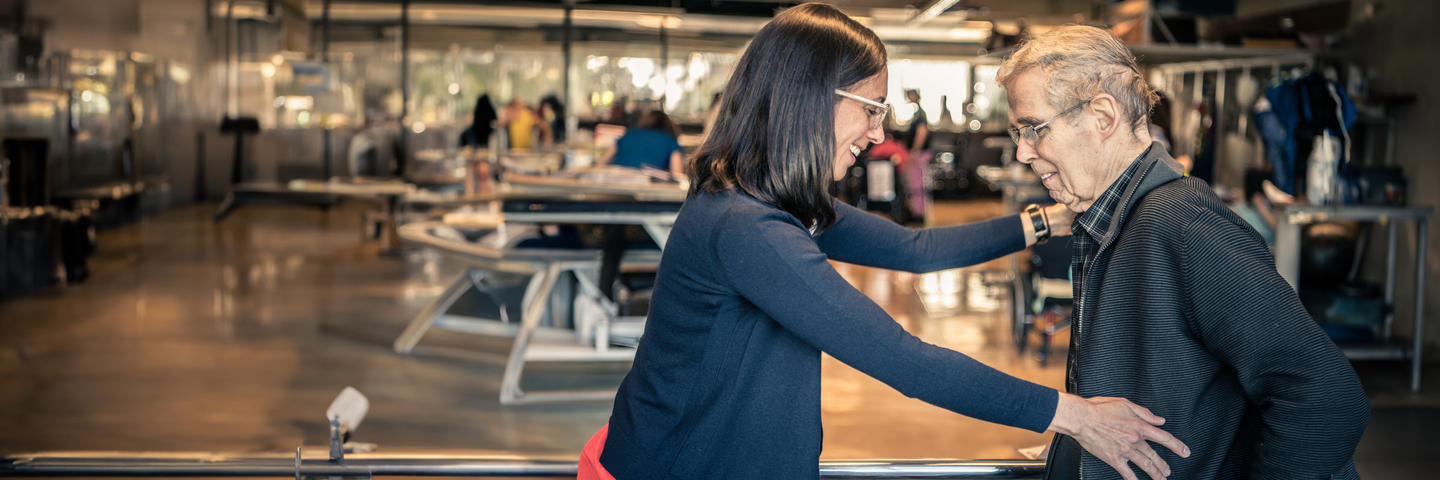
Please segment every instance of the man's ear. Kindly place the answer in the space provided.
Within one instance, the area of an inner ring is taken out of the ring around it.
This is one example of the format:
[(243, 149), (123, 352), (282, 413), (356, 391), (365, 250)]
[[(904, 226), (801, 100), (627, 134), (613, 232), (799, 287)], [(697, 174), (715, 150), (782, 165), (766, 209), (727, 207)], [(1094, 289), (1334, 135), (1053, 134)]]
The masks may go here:
[(1097, 130), (1105, 139), (1119, 131), (1120, 131), (1121, 113), (1118, 103), (1114, 97), (1106, 93), (1102, 93), (1091, 100), (1086, 108), (1090, 111), (1094, 118)]

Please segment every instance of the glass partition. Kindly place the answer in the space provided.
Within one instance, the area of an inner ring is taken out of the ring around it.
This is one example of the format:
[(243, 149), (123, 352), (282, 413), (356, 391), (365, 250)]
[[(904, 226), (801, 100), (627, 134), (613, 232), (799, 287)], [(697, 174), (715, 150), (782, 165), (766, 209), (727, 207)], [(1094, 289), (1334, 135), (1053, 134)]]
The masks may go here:
[(970, 64), (964, 61), (942, 60), (897, 59), (889, 63), (889, 90), (886, 97), (894, 107), (895, 119), (902, 125), (909, 125), (917, 111), (916, 106), (908, 101), (905, 95), (905, 90), (916, 89), (921, 96), (919, 105), (927, 114), (928, 124), (932, 127), (947, 127), (953, 124), (963, 124), (965, 120), (963, 106), (968, 98), (969, 92), (967, 85), (970, 75)]

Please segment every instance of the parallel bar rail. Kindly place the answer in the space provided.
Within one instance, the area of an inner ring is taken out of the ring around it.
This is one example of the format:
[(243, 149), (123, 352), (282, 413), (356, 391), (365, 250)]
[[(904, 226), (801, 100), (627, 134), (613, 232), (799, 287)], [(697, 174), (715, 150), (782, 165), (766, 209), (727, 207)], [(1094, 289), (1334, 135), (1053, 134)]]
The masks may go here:
[[(261, 477), (288, 478), (341, 476), (355, 478), (368, 478), (377, 476), (482, 477), (575, 477), (578, 467), (574, 460), (525, 458), (510, 456), (439, 456), (389, 457), (369, 455), (354, 455), (337, 464), (318, 459), (303, 460), (297, 464), (296, 459), (279, 456), (228, 456), (209, 454), (169, 455), (126, 453), (39, 453), (0, 457), (0, 477)], [(1036, 460), (847, 460), (820, 462), (821, 479), (989, 479), (1038, 478), (1044, 474), (1044, 462)]]

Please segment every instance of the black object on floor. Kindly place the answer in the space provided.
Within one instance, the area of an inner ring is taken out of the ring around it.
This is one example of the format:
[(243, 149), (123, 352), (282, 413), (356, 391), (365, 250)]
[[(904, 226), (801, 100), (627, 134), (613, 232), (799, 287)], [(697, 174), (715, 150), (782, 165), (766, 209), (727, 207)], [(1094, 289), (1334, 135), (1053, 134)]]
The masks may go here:
[(9, 169), (5, 195), (9, 198), (9, 206), (43, 206), (49, 203), (49, 188), (47, 164), (49, 141), (44, 139), (7, 138), (3, 140), (3, 154), (9, 161)]

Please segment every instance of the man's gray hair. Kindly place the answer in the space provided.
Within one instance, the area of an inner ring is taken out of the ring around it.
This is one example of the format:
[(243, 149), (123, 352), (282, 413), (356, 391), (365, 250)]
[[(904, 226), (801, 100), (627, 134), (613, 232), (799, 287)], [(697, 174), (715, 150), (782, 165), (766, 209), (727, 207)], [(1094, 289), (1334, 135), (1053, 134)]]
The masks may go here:
[(1039, 68), (1048, 74), (1046, 85), (1049, 105), (1058, 110), (1064, 110), (1078, 103), (1086, 101), (1103, 92), (1116, 98), (1126, 119), (1130, 121), (1132, 129), (1142, 127), (1158, 97), (1141, 75), (1134, 57), (1127, 46), (1107, 31), (1095, 27), (1080, 25), (1068, 25), (1051, 30), (1026, 42), (1003, 63), (997, 75), (998, 84), (1008, 88), (1016, 76), (1034, 68)]

